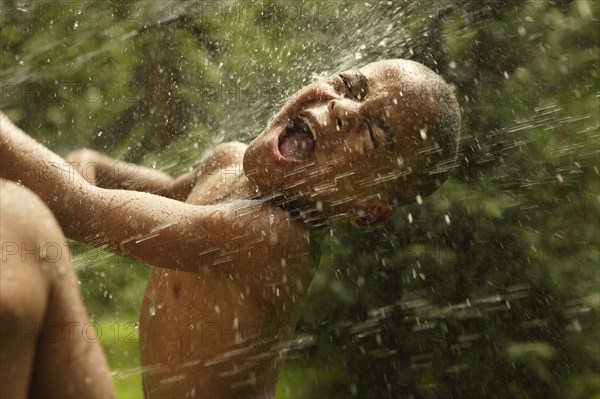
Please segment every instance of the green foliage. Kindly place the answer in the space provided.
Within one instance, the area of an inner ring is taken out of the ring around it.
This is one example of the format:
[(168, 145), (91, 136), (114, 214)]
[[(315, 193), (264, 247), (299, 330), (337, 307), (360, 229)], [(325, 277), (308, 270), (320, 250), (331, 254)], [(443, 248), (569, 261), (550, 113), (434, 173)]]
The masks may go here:
[[(600, 166), (598, 161), (600, 2), (579, 0), (441, 1), (433, 2), (168, 2), (131, 1), (3, 2), (0, 36), (1, 108), (26, 130), (60, 154), (85, 145), (118, 157), (151, 165), (176, 175), (196, 164), (204, 150), (228, 138), (247, 141), (257, 134), (286, 96), (319, 76), (384, 58), (410, 58), (428, 65), (454, 85), (463, 115), (461, 146), (453, 178), (424, 202), (399, 209), (392, 225), (363, 233), (346, 226), (332, 230), (298, 327), (299, 337), (310, 337), (313, 344), (291, 352), (281, 376), (277, 397), (380, 398), (596, 398), (600, 395), (599, 362), (599, 250)], [(111, 339), (113, 322), (132, 323), (142, 298), (147, 267), (78, 245), (72, 245), (87, 305), (104, 330), (103, 340), (121, 397), (140, 396), (136, 346)]]

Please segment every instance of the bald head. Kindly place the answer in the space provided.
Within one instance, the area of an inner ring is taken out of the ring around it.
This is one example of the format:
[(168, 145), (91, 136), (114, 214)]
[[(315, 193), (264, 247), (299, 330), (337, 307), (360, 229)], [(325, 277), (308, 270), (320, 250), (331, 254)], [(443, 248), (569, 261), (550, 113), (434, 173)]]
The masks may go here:
[(458, 104), (450, 86), (437, 74), (423, 65), (409, 60), (394, 59), (374, 62), (359, 69), (365, 76), (369, 76), (371, 90), (388, 99), (382, 106), (386, 121), (394, 132), (395, 144), (395, 152), (398, 156), (398, 166), (401, 176), (389, 188), (395, 198), (402, 204), (413, 202), (418, 194), (423, 197), (432, 193), (446, 180), (453, 167), (458, 146), (461, 118)]

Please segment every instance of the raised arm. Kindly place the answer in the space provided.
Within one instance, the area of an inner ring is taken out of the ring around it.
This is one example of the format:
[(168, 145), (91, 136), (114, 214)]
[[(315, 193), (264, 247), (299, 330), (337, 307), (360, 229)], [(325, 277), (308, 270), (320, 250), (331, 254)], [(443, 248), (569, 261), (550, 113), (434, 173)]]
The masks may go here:
[(0, 113), (0, 177), (19, 182), (37, 193), (53, 212), (68, 237), (108, 249), (128, 257), (157, 266), (187, 271), (210, 271), (218, 269), (224, 258), (272, 245), (276, 239), (280, 242), (298, 242), (304, 239), (295, 232), (300, 230), (285, 228), (290, 222), (283, 211), (275, 209), (264, 210), (267, 205), (251, 203), (244, 206), (235, 205), (203, 206), (193, 205), (151, 194), (133, 191), (104, 189), (91, 185), (75, 172), (67, 162), (21, 131), (7, 117)]
[(81, 149), (68, 154), (65, 158), (82, 177), (91, 184), (103, 188), (132, 190), (146, 192), (169, 197), (174, 180), (171, 176), (161, 171), (135, 164), (116, 160), (93, 150), (85, 149)]
[(228, 142), (219, 145), (207, 154), (194, 169), (174, 179), (162, 171), (134, 164), (116, 160), (93, 150), (83, 149), (69, 153), (65, 159), (87, 182), (98, 187), (110, 189), (120, 189), (146, 192), (178, 200), (185, 201), (195, 185), (204, 175), (212, 173), (220, 168), (224, 168), (237, 162), (241, 165), (241, 160), (247, 144), (236, 142)]

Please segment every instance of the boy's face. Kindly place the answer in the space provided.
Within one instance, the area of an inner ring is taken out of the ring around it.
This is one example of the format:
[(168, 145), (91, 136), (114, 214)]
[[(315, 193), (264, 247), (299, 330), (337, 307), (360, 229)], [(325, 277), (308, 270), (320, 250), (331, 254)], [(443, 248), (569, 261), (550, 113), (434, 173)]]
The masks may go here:
[(418, 126), (420, 109), (427, 114), (427, 105), (413, 93), (414, 82), (423, 80), (425, 67), (412, 61), (391, 60), (372, 63), (356, 70), (351, 70), (323, 79), (304, 88), (294, 95), (270, 122), (265, 130), (249, 145), (244, 157), (244, 170), (249, 179), (266, 191), (278, 191), (305, 204), (326, 207), (327, 215), (347, 214), (349, 208), (360, 202), (377, 201), (390, 204), (392, 199), (387, 197), (385, 183), (407, 171), (407, 167), (415, 162), (417, 154), (411, 150), (415, 140), (426, 140), (426, 133), (419, 135), (420, 129), (426, 130), (426, 126)]

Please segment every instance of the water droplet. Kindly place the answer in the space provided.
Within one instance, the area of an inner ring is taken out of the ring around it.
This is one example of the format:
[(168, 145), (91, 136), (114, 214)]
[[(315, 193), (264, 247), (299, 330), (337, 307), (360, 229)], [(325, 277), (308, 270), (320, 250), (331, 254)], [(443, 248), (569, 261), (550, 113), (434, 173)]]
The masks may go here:
[(149, 309), (149, 314), (150, 316), (154, 316), (156, 313), (156, 308), (153, 306), (152, 305)]
[(416, 196), (416, 201), (418, 205), (421, 205), (422, 203), (422, 198), (418, 193)]

